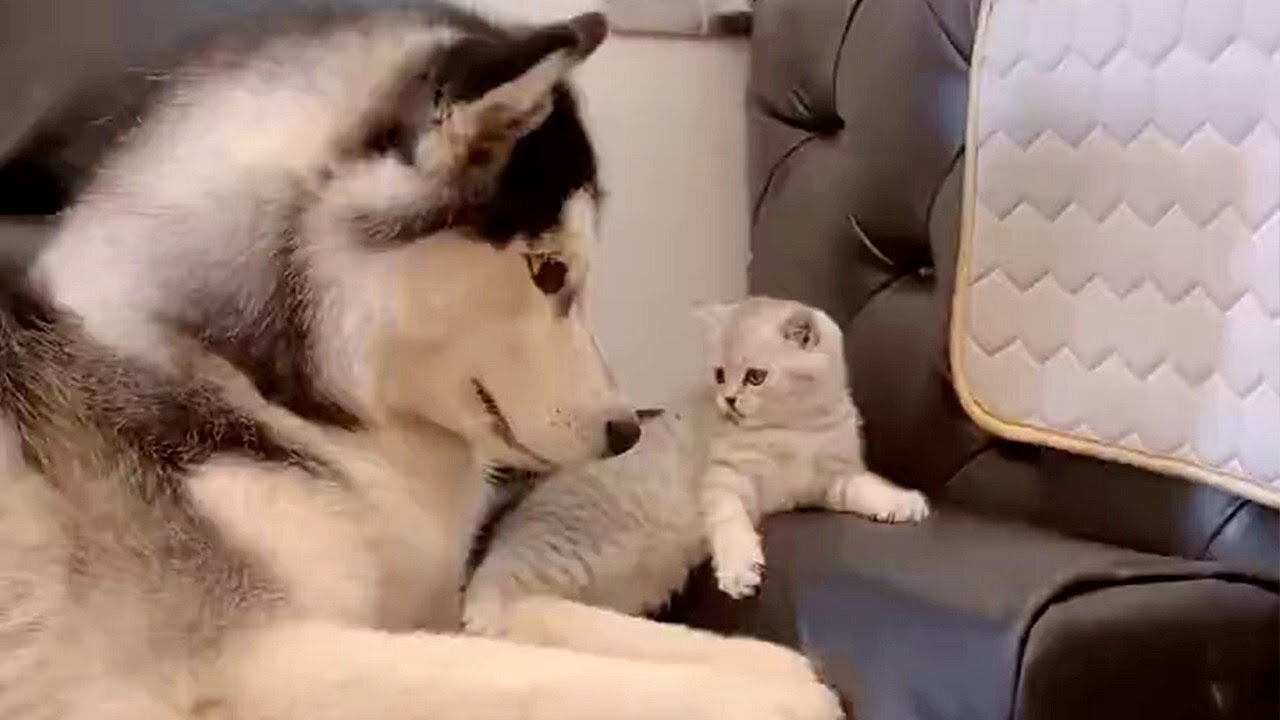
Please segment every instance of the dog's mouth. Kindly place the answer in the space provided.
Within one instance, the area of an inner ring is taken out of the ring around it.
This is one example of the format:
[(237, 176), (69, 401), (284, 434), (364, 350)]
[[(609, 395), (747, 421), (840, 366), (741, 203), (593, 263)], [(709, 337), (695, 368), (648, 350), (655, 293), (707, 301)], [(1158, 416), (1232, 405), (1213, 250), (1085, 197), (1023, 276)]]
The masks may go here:
[(644, 408), (636, 410), (636, 414), (639, 421), (642, 425), (651, 420), (664, 416), (665, 412), (665, 408)]
[(554, 463), (535, 452), (518, 439), (510, 422), (503, 413), (492, 393), (477, 379), (471, 379), (475, 395), (481, 406), (490, 419), (490, 431), (511, 449), (529, 459), (539, 466), (537, 470), (546, 470), (556, 467)]

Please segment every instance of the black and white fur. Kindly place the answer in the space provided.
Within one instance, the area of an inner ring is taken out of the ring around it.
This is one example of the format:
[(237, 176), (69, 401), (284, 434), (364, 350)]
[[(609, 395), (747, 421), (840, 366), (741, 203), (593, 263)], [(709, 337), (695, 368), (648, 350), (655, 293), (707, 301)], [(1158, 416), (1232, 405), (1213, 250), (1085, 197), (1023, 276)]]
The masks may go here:
[(486, 497), (483, 465), (500, 464), (541, 471), (622, 452), (639, 438), (636, 416), (617, 392), (586, 324), (581, 300), (596, 226), (595, 162), (566, 77), (606, 36), (597, 14), (537, 28), (500, 28), (454, 11), (431, 7), (406, 12), (308, 18), (207, 45), (174, 71), (141, 122), (109, 152), (25, 284), (0, 290), (0, 716), (7, 719), (340, 718), (655, 720), (677, 717), (827, 720), (840, 715), (832, 696), (789, 650), (750, 643), (773, 666), (744, 671), (734, 652), (745, 644), (671, 629), (655, 635), (642, 622), (566, 603), (530, 603), (515, 614), (511, 642), (457, 636), (463, 564)]

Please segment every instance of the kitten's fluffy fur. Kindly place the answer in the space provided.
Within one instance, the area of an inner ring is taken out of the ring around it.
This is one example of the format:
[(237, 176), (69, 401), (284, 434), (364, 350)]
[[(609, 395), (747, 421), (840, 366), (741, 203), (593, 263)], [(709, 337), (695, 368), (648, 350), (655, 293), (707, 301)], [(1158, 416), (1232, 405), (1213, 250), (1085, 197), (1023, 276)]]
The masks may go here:
[(738, 598), (755, 592), (765, 563), (756, 525), (764, 515), (804, 506), (851, 512), (888, 522), (920, 520), (930, 512), (923, 494), (901, 488), (865, 469), (858, 416), (849, 394), (840, 329), (824, 312), (790, 301), (755, 296), (739, 303), (706, 307), (699, 312), (708, 329), (709, 384), (648, 425), (641, 443), (627, 455), (552, 476), (539, 485), (497, 525), (488, 551), (474, 575), (467, 594), (467, 626), (474, 632), (502, 634), (507, 603), (518, 597), (553, 595), (637, 615), (660, 607), (710, 552), (721, 589)]

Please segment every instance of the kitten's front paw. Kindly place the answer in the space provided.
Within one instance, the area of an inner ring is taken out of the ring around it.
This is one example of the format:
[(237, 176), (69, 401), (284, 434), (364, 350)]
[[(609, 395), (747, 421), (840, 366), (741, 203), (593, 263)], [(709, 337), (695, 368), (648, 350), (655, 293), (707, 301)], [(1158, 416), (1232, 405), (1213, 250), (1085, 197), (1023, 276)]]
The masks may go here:
[(713, 562), (717, 583), (721, 591), (733, 598), (740, 599), (753, 595), (760, 585), (765, 566), (762, 549), (758, 543), (754, 543), (747, 547), (738, 547), (721, 550), (714, 555)]
[(864, 472), (844, 478), (832, 487), (828, 496), (828, 506), (839, 511), (856, 513), (880, 522), (894, 523), (920, 521), (930, 515), (930, 506), (927, 497), (918, 491), (905, 489), (871, 472)]
[(897, 496), (889, 500), (881, 511), (871, 516), (877, 521), (890, 523), (915, 522), (925, 519), (930, 513), (930, 506), (927, 498), (922, 492), (911, 490), (902, 490)]

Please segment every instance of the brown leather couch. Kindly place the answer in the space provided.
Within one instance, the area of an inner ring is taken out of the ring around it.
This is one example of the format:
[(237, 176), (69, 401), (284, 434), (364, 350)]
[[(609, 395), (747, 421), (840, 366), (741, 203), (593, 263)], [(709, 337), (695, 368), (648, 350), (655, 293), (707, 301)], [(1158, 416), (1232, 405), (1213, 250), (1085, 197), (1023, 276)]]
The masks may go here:
[(766, 524), (767, 579), (757, 600), (734, 604), (723, 600), (702, 574), (682, 600), (675, 616), (711, 627), (752, 632), (800, 646), (816, 658), (862, 720), (1280, 718), (1280, 522), (1275, 511), (1216, 490), (1148, 472), (994, 439), (969, 421), (951, 389), (945, 339), (956, 259), (968, 73), (978, 0), (755, 0), (750, 97), (752, 292), (792, 297), (825, 308), (844, 326), (856, 400), (865, 417), (870, 465), (897, 482), (924, 489), (942, 503), (935, 517), (916, 527), (886, 526), (826, 513), (779, 517)]
[[(968, 55), (977, 0), (756, 0), (751, 98), (753, 291), (797, 298), (826, 308), (845, 326), (858, 404), (866, 416), (871, 465), (892, 479), (928, 490), (943, 502), (935, 517), (918, 527), (882, 526), (845, 516), (805, 514), (776, 518), (766, 526), (768, 572), (759, 598), (729, 603), (700, 575), (672, 610), (672, 617), (712, 627), (752, 632), (801, 646), (816, 658), (862, 719), (943, 720), (1015, 718), (1274, 718), (1280, 716), (1280, 520), (1275, 512), (1214, 490), (1136, 470), (993, 440), (967, 420), (950, 390), (944, 340), (954, 263)], [(113, 128), (129, 124), (129, 106), (145, 93), (149, 63), (173, 40), (214, 20), (286, 6), (271, 0), (4, 0), (0, 19), (0, 268), (23, 266)], [(75, 90), (86, 81), (122, 73), (131, 79), (120, 92), (86, 95)], [(390, 0), (331, 0), (325, 4), (375, 4)]]

